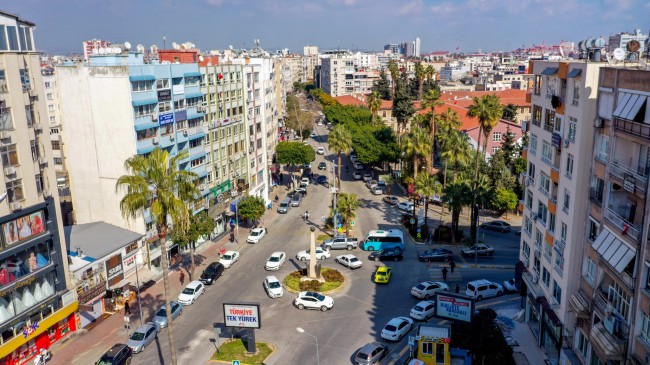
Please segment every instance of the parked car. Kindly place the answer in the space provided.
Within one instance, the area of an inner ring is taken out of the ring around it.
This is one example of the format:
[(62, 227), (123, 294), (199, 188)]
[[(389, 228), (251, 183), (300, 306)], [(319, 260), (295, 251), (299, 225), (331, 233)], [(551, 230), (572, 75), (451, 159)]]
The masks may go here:
[(392, 196), (387, 196), (382, 199), (385, 202), (391, 205), (395, 205), (398, 204), (399, 201), (397, 197), (390, 195)]
[(441, 291), (449, 292), (449, 288), (448, 285), (442, 282), (424, 281), (415, 286), (411, 288), (411, 293), (414, 297), (427, 299), (433, 296), (436, 292)]
[(275, 271), (279, 270), (284, 262), (285, 262), (286, 256), (285, 252), (281, 252), (277, 251), (279, 252), (273, 252), (267, 260), (266, 264), (265, 265), (265, 270), (271, 271)]
[(325, 170), (327, 169), (327, 165), (326, 162), (320, 162), (317, 167), (319, 171), (320, 170)]
[(384, 250), (372, 251), (368, 258), (373, 261), (399, 261), (403, 260), (403, 254), (401, 250), (397, 249), (386, 249)]
[(366, 182), (366, 186), (368, 189), (372, 189), (378, 186), (376, 180), (371, 180)]
[(346, 235), (342, 234), (326, 240), (322, 243), (321, 247), (326, 250), (333, 249), (345, 249), (350, 250), (354, 249), (358, 247), (358, 239), (356, 238), (347, 237)]
[(365, 345), (360, 349), (357, 352), (354, 358), (355, 364), (360, 365), (371, 365), (378, 364), (388, 353), (388, 348), (383, 344), (376, 342), (372, 342)]
[(200, 277), (201, 282), (207, 285), (212, 285), (220, 277), (221, 277), (225, 268), (220, 262), (212, 262), (204, 270)]
[(476, 256), (477, 254), (480, 256), (490, 256), (494, 254), (494, 248), (491, 247), (486, 244), (482, 243), (478, 243), (480, 244), (473, 245), (467, 248), (462, 249), (461, 253), (465, 256)]
[(394, 341), (398, 341), (412, 329), (413, 325), (413, 319), (406, 317), (400, 317), (402, 316), (391, 319), (382, 330), (381, 335), (382, 338), (387, 340)]
[(399, 209), (406, 212), (412, 212), (414, 207), (414, 205), (412, 202), (408, 201), (402, 201), (404, 202), (400, 202), (395, 206)]
[(238, 261), (240, 254), (238, 251), (229, 250), (221, 256), (220, 263), (227, 269), (231, 267), (234, 263)]
[(311, 132), (310, 135), (311, 138), (314, 138), (318, 135), (314, 132)]
[(300, 206), (302, 197), (302, 194), (294, 194), (291, 199), (291, 205), (292, 207), (296, 207)]
[(363, 170), (364, 168), (363, 164), (362, 164), (359, 162), (355, 162), (354, 164), (354, 168), (357, 170)]
[(378, 179), (377, 182), (379, 187), (384, 188), (387, 186), (386, 181), (382, 179)]
[(392, 276), (392, 268), (385, 266), (381, 266), (377, 268), (377, 269), (374, 276), (374, 281), (375, 283), (388, 284)]
[(95, 364), (98, 365), (126, 365), (130, 364), (132, 356), (132, 352), (131, 348), (124, 344), (118, 343), (111, 347)]
[(506, 281), (504, 281), (502, 285), (505, 291), (505, 293), (513, 293), (518, 292), (518, 290), (516, 286), (516, 283), (514, 278), (511, 279)]
[(204, 284), (199, 281), (192, 281), (186, 286), (180, 294), (178, 298), (178, 302), (184, 305), (189, 305), (193, 304), (198, 297), (204, 293), (205, 289)]
[[(315, 253), (316, 259), (319, 260), (325, 259), (330, 257), (330, 253), (328, 250), (324, 250), (321, 248), (317, 247)], [(301, 261), (309, 260), (310, 256), (310, 251), (308, 250), (301, 250), (296, 256), (296, 258)]]
[(418, 254), (418, 260), (422, 262), (441, 261), (445, 261), (443, 262), (449, 261), (453, 259), (453, 252), (447, 249), (435, 249), (427, 250)]
[[(167, 305), (163, 304), (156, 313), (154, 317), (152, 322), (156, 324), (161, 328), (164, 328), (168, 326), (168, 323), (166, 313), (166, 306)], [(183, 306), (179, 303), (175, 301), (170, 301), (171, 313), (172, 320), (173, 320), (182, 314)]]
[(480, 226), (482, 229), (499, 231), (500, 232), (508, 232), (511, 230), (511, 226), (509, 223), (499, 220), (493, 220), (493, 221), (482, 223)]
[(382, 195), (384, 192), (382, 188), (378, 186), (376, 186), (370, 189), (370, 190), (373, 195)]
[(338, 256), (335, 258), (335, 262), (347, 267), (351, 269), (356, 269), (362, 267), (362, 261), (361, 261), (355, 256), (351, 254), (345, 254), (347, 255), (342, 255)]
[(246, 240), (247, 243), (259, 243), (260, 240), (265, 236), (267, 232), (265, 228), (253, 228), (250, 232)]
[(324, 147), (318, 147), (317, 152), (317, 154), (322, 155), (325, 153)]
[(317, 292), (304, 291), (299, 293), (297, 297), (294, 301), (294, 305), (299, 309), (313, 309), (320, 310), (324, 312), (332, 308), (334, 304), (334, 300), (330, 297)]
[(302, 177), (300, 181), (300, 185), (305, 184), (305, 185), (309, 186), (311, 179), (308, 177)]
[(428, 321), (434, 315), (435, 309), (435, 302), (433, 301), (426, 300), (418, 303), (411, 309), (410, 313), (410, 317), (416, 320), (423, 321)]
[(363, 176), (363, 181), (366, 182), (371, 181), (372, 179), (372, 174), (368, 173), (364, 173)]
[(500, 284), (483, 279), (475, 280), (468, 283), (466, 289), (466, 295), (473, 298), (477, 301), (488, 298), (495, 297), (503, 295), (504, 291), (503, 287)]
[(158, 336), (159, 328), (157, 324), (149, 322), (143, 325), (134, 330), (128, 340), (126, 345), (130, 347), (133, 353), (142, 352), (146, 347), (149, 344)]
[(267, 276), (263, 284), (264, 288), (267, 293), (269, 297), (274, 298), (283, 297), (283, 288), (280, 282), (277, 277), (273, 276)]
[(290, 208), (291, 206), (291, 198), (287, 197), (278, 205), (277, 212), (281, 214), (286, 214)]
[(296, 190), (296, 192), (298, 192), (302, 194), (303, 195), (305, 195), (307, 190), (308, 184), (303, 182), (301, 182)]
[(352, 153), (349, 157), (352, 162), (354, 163), (358, 161), (358, 158), (356, 154)]
[(360, 180), (362, 179), (362, 175), (359, 171), (355, 171), (353, 174), (353, 178), (356, 180)]
[(326, 185), (328, 184), (327, 177), (323, 175), (321, 175), (320, 177), (319, 175), (317, 182), (318, 180), (318, 183), (322, 185)]

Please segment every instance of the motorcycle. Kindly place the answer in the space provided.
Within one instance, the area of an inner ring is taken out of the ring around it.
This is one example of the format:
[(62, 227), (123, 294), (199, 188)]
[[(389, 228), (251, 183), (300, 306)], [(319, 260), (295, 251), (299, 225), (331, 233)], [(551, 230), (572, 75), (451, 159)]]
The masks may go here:
[(51, 359), (52, 355), (50, 351), (46, 349), (42, 348), (44, 349), (41, 349), (39, 354), (35, 357), (34, 361), (34, 365), (42, 365), (44, 364)]

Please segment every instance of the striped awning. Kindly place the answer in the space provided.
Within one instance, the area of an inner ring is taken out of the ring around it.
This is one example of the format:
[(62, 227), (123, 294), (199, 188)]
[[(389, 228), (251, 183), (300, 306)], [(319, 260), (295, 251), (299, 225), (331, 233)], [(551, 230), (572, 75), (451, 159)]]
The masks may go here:
[(612, 232), (606, 227), (605, 227), (593, 243), (592, 248), (596, 250), (618, 273), (622, 273), (623, 271), (634, 258), (636, 255), (636, 250), (630, 246), (622, 239)]

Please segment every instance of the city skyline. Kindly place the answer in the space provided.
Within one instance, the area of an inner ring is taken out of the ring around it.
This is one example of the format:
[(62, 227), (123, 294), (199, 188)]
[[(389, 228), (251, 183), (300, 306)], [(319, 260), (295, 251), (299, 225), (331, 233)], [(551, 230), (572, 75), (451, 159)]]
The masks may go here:
[[(498, 1), (486, 0), (436, 1), (414, 0), (405, 2), (390, 0), (281, 0), (273, 1), (253, 0), (243, 3), (237, 0), (197, 0), (186, 2), (176, 0), (129, 2), (122, 0), (107, 2), (93, 0), (48, 2), (37, 0), (24, 0), (2, 9), (36, 24), (37, 48), (48, 54), (81, 53), (81, 41), (95, 38), (121, 43), (127, 41), (136, 44), (163, 46), (163, 36), (169, 48), (173, 42), (181, 43), (190, 41), (203, 50), (233, 48), (254, 48), (253, 39), (260, 39), (262, 48), (269, 50), (288, 48), (293, 53), (302, 53), (302, 46), (315, 45), (323, 49), (352, 49), (380, 51), (386, 43), (412, 42), (418, 36), (422, 41), (422, 54), (442, 50), (467, 52), (478, 51), (506, 51), (535, 44), (556, 44), (563, 40), (576, 42), (591, 37), (607, 36), (620, 32), (632, 32), (638, 28), (647, 33), (649, 25), (642, 17), (650, 11), (650, 2), (639, 0), (600, 0)], [(535, 29), (534, 33), (519, 29)], [(314, 20), (323, 20), (315, 27)], [(491, 29), (487, 35), (483, 29)], [(246, 29), (247, 24), (255, 25)]]

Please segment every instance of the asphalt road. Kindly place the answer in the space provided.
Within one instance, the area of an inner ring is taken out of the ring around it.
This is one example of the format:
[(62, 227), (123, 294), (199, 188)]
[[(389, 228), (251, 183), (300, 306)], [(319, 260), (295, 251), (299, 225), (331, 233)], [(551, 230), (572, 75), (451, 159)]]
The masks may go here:
[[(331, 195), (326, 187), (312, 184), (300, 207), (291, 209), (287, 214), (279, 216), (264, 239), (257, 245), (241, 244), (241, 259), (232, 267), (192, 305), (184, 308), (184, 312), (174, 323), (176, 345), (179, 350), (179, 364), (204, 364), (215, 350), (216, 343), (230, 337), (231, 332), (223, 327), (223, 302), (256, 302), (261, 304), (262, 328), (256, 331), (256, 340), (272, 343), (277, 349), (267, 363), (271, 365), (304, 364), (338, 365), (351, 363), (356, 350), (368, 342), (381, 340), (379, 335), (384, 325), (394, 316), (407, 315), (418, 300), (410, 295), (410, 288), (423, 280), (442, 280), (442, 274), (439, 267), (417, 261), (417, 252), (426, 248), (408, 241), (404, 261), (387, 263), (393, 268), (393, 278), (389, 284), (380, 286), (372, 283), (372, 275), (378, 265), (387, 264), (367, 261), (368, 252), (358, 249), (351, 251), (332, 251), (332, 258), (323, 261), (323, 266), (336, 267), (347, 276), (347, 284), (343, 290), (331, 295), (335, 300), (334, 308), (327, 312), (299, 310), (291, 304), (296, 295), (285, 291), (284, 298), (269, 299), (261, 284), (266, 275), (277, 275), (280, 279), (304, 264), (295, 261), (295, 254), (309, 246), (309, 226), (315, 225), (319, 234), (321, 227), (320, 217), (328, 215)], [(362, 182), (352, 180), (350, 172), (344, 172), (342, 191), (356, 193), (363, 203), (355, 221), (354, 235), (360, 238), (370, 229), (398, 228), (401, 213), (381, 201), (381, 197), (371, 195)], [(466, 282), (484, 277), (499, 282), (513, 277), (513, 270), (478, 269), (463, 266), (448, 275), (447, 282), (453, 289), (457, 283), (462, 289)], [(155, 343), (133, 358), (133, 364), (165, 364), (170, 357), (165, 329)], [(479, 258), (480, 262), (501, 260), (499, 252), (509, 252), (511, 246), (519, 245), (516, 235), (490, 232), (485, 234), (495, 247), (504, 245), (493, 258)], [(285, 251), (290, 258), (277, 273), (263, 270), (266, 260), (273, 251)], [(365, 264), (354, 272), (333, 262), (335, 255), (353, 253)], [(404, 338), (400, 343), (388, 344), (393, 353), (381, 364), (392, 364), (404, 354), (406, 343)], [(324, 135), (309, 142), (327, 147)], [(314, 168), (325, 156), (331, 160), (334, 156), (326, 153), (324, 157), (319, 155), (313, 165), (315, 173), (320, 173)], [(304, 222), (301, 216), (307, 209), (313, 222)], [(514, 264), (509, 255), (503, 255), (503, 261)], [(221, 337), (216, 336), (215, 327), (222, 330)], [(325, 127), (317, 127), (316, 131), (324, 134)], [(319, 359), (315, 358), (317, 338)], [(298, 333), (297, 327), (302, 327), (306, 333)]]

